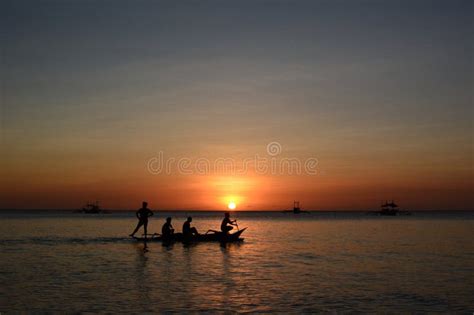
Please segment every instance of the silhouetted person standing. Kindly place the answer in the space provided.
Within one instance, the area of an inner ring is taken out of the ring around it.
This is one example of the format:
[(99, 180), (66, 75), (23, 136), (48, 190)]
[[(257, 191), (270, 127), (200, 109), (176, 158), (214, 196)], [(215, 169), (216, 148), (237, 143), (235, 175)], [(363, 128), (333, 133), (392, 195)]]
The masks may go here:
[(227, 234), (229, 231), (233, 229), (233, 227), (229, 225), (236, 225), (236, 220), (231, 220), (230, 217), (230, 213), (226, 212), (225, 214), (225, 218), (223, 220), (221, 224), (221, 231)]
[(186, 221), (184, 222), (182, 230), (184, 236), (186, 237), (190, 237), (199, 234), (196, 228), (195, 227), (191, 227), (190, 223), (192, 222), (192, 217), (188, 217)]
[(144, 226), (144, 233), (146, 238), (147, 232), (148, 218), (152, 216), (153, 212), (149, 209), (147, 207), (148, 203), (144, 201), (143, 200), (142, 207), (142, 208), (136, 211), (136, 216), (139, 221), (135, 229), (130, 235), (132, 238), (142, 225)]
[(162, 237), (165, 238), (169, 237), (174, 233), (174, 229), (172, 225), (171, 224), (172, 218), (170, 217), (169, 216), (166, 220), (166, 221), (162, 228)]

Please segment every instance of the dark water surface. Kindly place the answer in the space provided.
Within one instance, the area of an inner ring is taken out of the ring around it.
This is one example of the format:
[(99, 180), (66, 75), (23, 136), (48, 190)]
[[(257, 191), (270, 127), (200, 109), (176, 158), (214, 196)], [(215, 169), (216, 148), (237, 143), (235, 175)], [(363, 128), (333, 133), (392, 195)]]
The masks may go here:
[[(105, 312), (218, 311), (299, 313), (304, 312), (327, 312), (451, 312), (472, 313), (474, 309), (474, 213), (415, 213), (411, 216), (395, 217), (376, 217), (358, 213), (317, 213), (296, 215), (279, 213), (236, 213), (241, 228), (248, 227), (243, 244), (228, 244), (204, 243), (188, 246), (177, 244), (167, 248), (159, 243), (149, 243), (148, 252), (144, 252), (144, 245), (126, 238), (136, 223), (132, 213), (119, 213), (91, 215), (52, 212), (32, 213), (5, 212), (0, 212), (0, 313), (28, 311)], [(193, 213), (194, 225), (202, 231), (219, 226), (222, 213)], [(150, 231), (159, 231), (166, 213), (160, 213), (150, 221)], [(180, 229), (186, 213), (173, 213), (175, 228)]]

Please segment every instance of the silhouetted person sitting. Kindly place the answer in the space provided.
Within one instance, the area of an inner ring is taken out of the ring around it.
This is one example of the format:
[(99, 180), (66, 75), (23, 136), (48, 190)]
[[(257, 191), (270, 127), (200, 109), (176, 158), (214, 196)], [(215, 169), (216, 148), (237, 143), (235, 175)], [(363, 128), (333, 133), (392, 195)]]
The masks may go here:
[(230, 213), (226, 212), (225, 214), (225, 218), (223, 220), (221, 224), (221, 231), (227, 234), (229, 231), (233, 229), (233, 227), (229, 225), (236, 225), (236, 220), (231, 220), (230, 217)]
[(166, 220), (166, 221), (162, 228), (162, 237), (164, 237), (164, 238), (172, 236), (174, 232), (174, 229), (172, 225), (171, 224), (172, 218), (170, 217), (169, 216)]
[(139, 221), (135, 229), (130, 235), (132, 238), (142, 225), (144, 226), (144, 233), (146, 238), (147, 232), (148, 218), (152, 216), (153, 212), (149, 209), (147, 207), (148, 203), (144, 201), (143, 200), (142, 207), (142, 208), (136, 211), (136, 216)]
[(186, 221), (184, 222), (182, 232), (183, 230), (183, 236), (187, 237), (191, 237), (195, 235), (200, 235), (195, 227), (191, 227), (190, 223), (192, 222), (192, 217), (188, 217)]

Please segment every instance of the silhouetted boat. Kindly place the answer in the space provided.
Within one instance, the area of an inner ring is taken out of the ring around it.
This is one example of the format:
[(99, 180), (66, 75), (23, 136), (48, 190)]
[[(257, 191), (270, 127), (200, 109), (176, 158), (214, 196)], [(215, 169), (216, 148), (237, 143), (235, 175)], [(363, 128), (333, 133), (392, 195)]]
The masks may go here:
[(289, 213), (299, 214), (302, 213), (308, 213), (310, 212), (301, 210), (299, 201), (294, 201), (294, 205), (293, 210), (285, 210), (282, 212)]
[(205, 242), (218, 242), (225, 243), (236, 242), (240, 242), (245, 240), (239, 236), (247, 229), (243, 228), (244, 229), (239, 230), (234, 233), (230, 234), (226, 234), (222, 232), (216, 231), (212, 231), (209, 233), (197, 235), (190, 237), (186, 237), (181, 233), (176, 233), (168, 237), (164, 238), (158, 234), (153, 234), (146, 238), (142, 237), (132, 237), (139, 241), (143, 241), (176, 242), (190, 243)]
[(97, 200), (95, 203), (91, 203), (89, 202), (81, 209), (75, 212), (77, 212), (91, 214), (95, 214), (103, 212), (104, 211), (100, 208), (99, 203)]
[(389, 203), (387, 200), (384, 204), (381, 204), (381, 208), (380, 211), (375, 212), (375, 214), (387, 216), (410, 215), (411, 215), (411, 213), (407, 211), (403, 211), (399, 210), (399, 208), (397, 204), (395, 204), (393, 200)]

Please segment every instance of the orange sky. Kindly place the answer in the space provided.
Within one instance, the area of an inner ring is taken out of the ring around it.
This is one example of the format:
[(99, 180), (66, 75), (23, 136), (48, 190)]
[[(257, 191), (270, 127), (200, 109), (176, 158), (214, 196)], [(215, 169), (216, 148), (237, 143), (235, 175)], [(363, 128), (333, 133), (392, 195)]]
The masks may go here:
[[(394, 199), (405, 209), (473, 209), (473, 184), (472, 29), (471, 9), (446, 1), (427, 5), (420, 2), (372, 2), (366, 4), (318, 1), (281, 3), (271, 7), (257, 0), (229, 5), (222, 3), (194, 4), (151, 2), (141, 7), (107, 3), (59, 2), (26, 6), (12, 2), (8, 7), (9, 19), (5, 19), (5, 47), (2, 53), (1, 138), (0, 208), (78, 208), (88, 201), (98, 199), (107, 209), (135, 209), (146, 199), (153, 209), (224, 209), (230, 200), (236, 201), (238, 210), (289, 209), (294, 200), (300, 200), (304, 209), (344, 210), (377, 208), (381, 200)], [(174, 170), (168, 174), (151, 174), (147, 168), (148, 161), (160, 152), (167, 158), (209, 159), (230, 158), (238, 164), (257, 155), (266, 158), (307, 160), (317, 158), (316, 175), (263, 174), (253, 171), (238, 175), (219, 172), (185, 175)], [(282, 151), (271, 157), (266, 149), (270, 142), (279, 142)]]
[[(183, 175), (173, 168), (169, 174), (151, 174), (147, 168), (146, 159), (141, 157), (131, 160), (97, 158), (90, 160), (79, 158), (64, 159), (45, 157), (46, 161), (12, 161), (10, 167), (5, 168), (2, 183), (2, 208), (78, 208), (88, 200), (100, 200), (104, 208), (113, 209), (133, 209), (139, 207), (141, 200), (148, 200), (152, 209), (208, 210), (222, 210), (231, 200), (237, 204), (237, 210), (278, 210), (291, 208), (293, 200), (300, 200), (303, 208), (315, 210), (352, 210), (377, 208), (381, 200), (394, 198), (406, 209), (471, 209), (472, 177), (467, 169), (463, 169), (462, 165), (442, 165), (439, 161), (426, 159), (423, 163), (400, 158), (377, 162), (376, 158), (369, 160), (354, 158), (346, 165), (345, 160), (330, 159), (320, 155), (316, 175), (279, 173), (273, 174), (258, 174), (251, 168), (243, 175), (226, 175), (223, 170), (201, 175), (197, 174)], [(193, 173), (196, 169), (189, 168)]]

